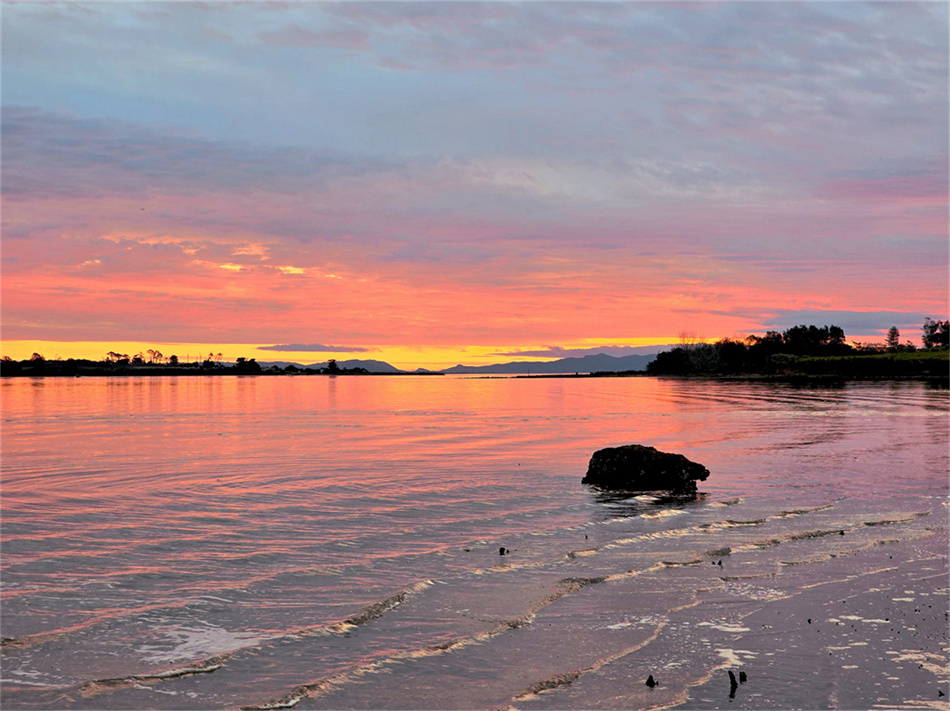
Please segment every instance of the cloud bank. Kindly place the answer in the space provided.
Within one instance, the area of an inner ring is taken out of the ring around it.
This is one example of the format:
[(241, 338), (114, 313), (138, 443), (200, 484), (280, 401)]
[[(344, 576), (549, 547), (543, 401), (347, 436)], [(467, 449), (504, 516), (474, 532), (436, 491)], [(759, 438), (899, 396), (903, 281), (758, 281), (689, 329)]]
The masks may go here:
[(948, 282), (948, 9), (940, 3), (359, 3), (10, 5), (3, 8), (3, 318), (5, 339), (205, 341), (304, 345), (309, 324), (319, 324), (322, 339), (356, 348), (442, 344), (479, 346), (500, 353), (576, 353), (598, 339), (622, 348), (640, 337), (667, 342), (683, 329), (712, 337), (737, 336), (838, 313), (845, 330), (863, 336), (917, 321), (915, 314), (945, 317)]

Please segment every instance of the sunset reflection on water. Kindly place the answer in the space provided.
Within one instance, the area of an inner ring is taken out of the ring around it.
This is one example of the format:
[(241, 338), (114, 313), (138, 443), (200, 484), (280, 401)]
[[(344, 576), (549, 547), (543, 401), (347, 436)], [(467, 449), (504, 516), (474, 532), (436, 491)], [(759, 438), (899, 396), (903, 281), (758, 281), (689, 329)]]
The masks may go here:
[[(838, 526), (892, 507), (898, 519), (946, 496), (947, 391), (921, 383), (855, 384), (825, 388), (762, 383), (622, 378), (536, 378), (279, 376), (251, 377), (8, 379), (2, 381), (2, 573), (3, 635), (26, 647), (11, 671), (54, 687), (208, 657), (272, 637), (297, 639), (296, 630), (338, 625), (357, 609), (375, 610), (398, 591), (428, 589), (434, 580), (462, 581), (494, 572), (520, 571), (498, 600), (541, 594), (564, 561), (583, 560), (619, 575), (637, 560), (654, 567), (701, 530), (688, 522), (706, 520), (717, 530), (731, 531), (730, 518), (764, 520), (787, 508), (831, 511)], [(580, 484), (592, 451), (633, 441), (684, 454), (712, 472), (694, 501), (602, 493)], [(379, 637), (386, 650), (410, 643), (402, 632)], [(295, 682), (277, 675), (260, 682), (275, 689)], [(624, 549), (638, 541), (662, 546), (655, 552)], [(425, 647), (427, 623), (411, 629)], [(603, 556), (582, 552), (602, 545)], [(116, 647), (127, 661), (116, 667)]]

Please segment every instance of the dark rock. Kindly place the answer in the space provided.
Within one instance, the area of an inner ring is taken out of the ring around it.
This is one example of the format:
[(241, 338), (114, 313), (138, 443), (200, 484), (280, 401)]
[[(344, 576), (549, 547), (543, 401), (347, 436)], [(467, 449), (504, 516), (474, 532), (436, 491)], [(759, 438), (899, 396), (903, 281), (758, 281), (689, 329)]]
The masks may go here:
[(738, 688), (738, 683), (736, 679), (735, 674), (730, 670), (728, 674), (730, 681), (730, 698), (734, 698), (736, 691)]
[(748, 679), (747, 675), (745, 671), (740, 671), (739, 676), (739, 682), (741, 683), (745, 683)]
[(647, 681), (646, 679), (645, 685), (651, 688), (656, 687), (657, 683), (652, 675), (649, 675)]
[(599, 488), (629, 491), (650, 491), (663, 490), (681, 493), (696, 493), (696, 480), (706, 480), (710, 472), (700, 464), (691, 461), (681, 454), (660, 452), (656, 448), (639, 445), (626, 445), (620, 447), (600, 449), (592, 455), (587, 473), (582, 482)]

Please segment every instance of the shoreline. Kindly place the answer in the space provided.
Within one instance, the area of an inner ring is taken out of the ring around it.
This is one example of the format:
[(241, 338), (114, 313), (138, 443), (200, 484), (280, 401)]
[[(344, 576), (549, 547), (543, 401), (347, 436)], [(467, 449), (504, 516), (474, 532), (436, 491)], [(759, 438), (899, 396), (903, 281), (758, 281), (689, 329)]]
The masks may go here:
[(236, 372), (232, 369), (199, 370), (195, 369), (159, 369), (147, 368), (139, 371), (95, 371), (40, 373), (0, 373), (0, 379), (11, 378), (77, 378), (196, 377), (273, 377), (278, 376), (306, 377), (315, 376), (338, 377), (360, 377), (373, 376), (394, 377), (417, 376), (444, 376), (449, 375), (477, 379), (511, 380), (631, 378), (655, 378), (660, 380), (734, 382), (768, 382), (810, 385), (835, 385), (850, 382), (925, 382), (950, 385), (950, 372), (943, 374), (926, 373), (902, 375), (898, 374), (863, 374), (845, 375), (836, 373), (816, 374), (793, 373), (775, 374), (653, 374), (643, 371), (598, 372), (590, 373), (552, 373), (540, 374), (506, 373), (481, 374), (477, 373), (447, 373), (439, 371), (419, 372), (406, 371), (398, 372), (344, 372), (332, 373), (308, 371), (284, 372)]

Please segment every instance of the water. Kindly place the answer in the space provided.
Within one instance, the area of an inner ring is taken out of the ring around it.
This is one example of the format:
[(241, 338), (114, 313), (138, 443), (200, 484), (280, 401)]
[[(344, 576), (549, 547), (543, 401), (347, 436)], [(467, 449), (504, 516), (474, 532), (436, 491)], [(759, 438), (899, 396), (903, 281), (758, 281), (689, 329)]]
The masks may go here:
[[(2, 699), (4, 708), (659, 708), (822, 708), (921, 707), (947, 692), (948, 390), (917, 382), (859, 383), (833, 388), (636, 378), (548, 379), (417, 377), (7, 379), (2, 382)], [(634, 441), (685, 454), (712, 471), (695, 501), (607, 495), (579, 484), (593, 450)], [(725, 673), (748, 671), (748, 682), (733, 690)]]

